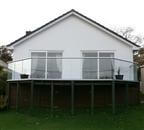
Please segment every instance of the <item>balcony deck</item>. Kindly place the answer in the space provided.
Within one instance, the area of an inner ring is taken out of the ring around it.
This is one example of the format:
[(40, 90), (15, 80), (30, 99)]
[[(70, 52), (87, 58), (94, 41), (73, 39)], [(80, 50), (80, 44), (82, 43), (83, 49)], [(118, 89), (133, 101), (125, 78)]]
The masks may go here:
[(87, 83), (91, 84), (92, 83), (97, 84), (102, 83), (100, 84), (105, 84), (105, 85), (110, 82), (113, 82), (122, 84), (126, 84), (139, 83), (139, 81), (129, 80), (125, 80), (111, 79), (48, 79), (38, 78), (40, 79), (36, 78), (31, 78), (27, 79), (11, 79), (6, 81), (9, 83), (11, 83), (22, 82), (20, 83), (25, 82), (33, 82), (31, 81), (37, 82), (41, 82), (42, 84), (46, 82), (48, 83), (53, 82), (57, 82), (61, 83), (68, 82), (66, 83), (71, 82), (69, 83), (73, 82), (78, 83), (76, 82), (80, 83), (85, 84), (83, 83), (89, 84)]
[[(95, 106), (101, 102), (105, 105), (111, 105), (113, 113), (115, 113), (116, 105), (118, 100), (124, 103), (128, 106), (129, 102), (135, 103), (139, 102), (139, 95), (138, 97), (139, 89), (139, 82), (137, 76), (137, 67), (135, 63), (113, 58), (52, 58), (44, 59), (46, 58), (38, 59), (31, 59), (21, 60), (23, 61), (14, 62), (10, 64), (11, 71), (10, 78), (6, 81), (8, 81), (8, 91), (12, 105), (17, 109), (22, 101), (22, 106), (27, 100), (26, 105), (30, 104), (31, 109), (34, 105), (36, 101), (37, 105), (39, 104), (37, 100), (40, 95), (42, 99), (46, 99), (44, 104), (44, 100), (40, 100), (41, 104), (45, 105), (48, 107), (50, 107), (52, 112), (56, 104), (60, 105), (65, 104), (65, 106), (69, 106), (73, 115), (74, 113), (74, 108), (79, 106), (83, 106), (90, 107), (92, 113)], [(123, 74), (123, 80), (119, 80), (114, 78), (119, 74)], [(25, 73), (28, 77), (24, 79), (20, 76)], [(117, 73), (119, 69), (121, 72)], [(42, 62), (43, 60), (42, 64), (37, 64)], [(58, 90), (58, 95), (56, 94)], [(107, 99), (108, 101), (104, 101)]]

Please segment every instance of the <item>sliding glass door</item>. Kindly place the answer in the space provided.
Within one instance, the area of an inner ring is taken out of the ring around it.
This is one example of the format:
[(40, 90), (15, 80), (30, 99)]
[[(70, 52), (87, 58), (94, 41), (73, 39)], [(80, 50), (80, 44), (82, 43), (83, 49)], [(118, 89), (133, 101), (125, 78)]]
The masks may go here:
[(62, 61), (61, 56), (62, 58), (62, 53), (53, 52), (49, 52), (45, 51), (47, 52), (32, 52), (31, 55), (32, 59), (31, 64), (31, 78), (35, 78), (52, 79), (58, 79), (62, 78)]
[(113, 61), (114, 53), (112, 52), (99, 52), (101, 51), (96, 52), (92, 52), (88, 51), (90, 52), (83, 52), (83, 56), (82, 73), (82, 78), (85, 79), (111, 79), (113, 78), (114, 70), (114, 59)]

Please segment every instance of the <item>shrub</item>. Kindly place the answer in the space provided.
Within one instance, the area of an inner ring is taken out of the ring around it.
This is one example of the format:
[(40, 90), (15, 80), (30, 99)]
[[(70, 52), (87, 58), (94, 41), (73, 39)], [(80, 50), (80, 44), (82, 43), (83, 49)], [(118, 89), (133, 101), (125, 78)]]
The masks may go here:
[(3, 71), (3, 67), (0, 66), (0, 95), (4, 95), (7, 84), (6, 79), (7, 81), (7, 72)]
[(2, 69), (4, 68), (0, 66), (0, 109), (2, 109), (6, 107), (7, 105), (7, 99), (6, 92), (7, 80), (6, 82), (7, 78), (7, 72)]

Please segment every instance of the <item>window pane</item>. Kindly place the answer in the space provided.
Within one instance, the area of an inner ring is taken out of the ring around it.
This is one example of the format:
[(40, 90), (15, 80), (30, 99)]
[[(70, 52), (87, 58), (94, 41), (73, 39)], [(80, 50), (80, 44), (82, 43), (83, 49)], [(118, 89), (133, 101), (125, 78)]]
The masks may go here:
[(48, 54), (48, 57), (62, 57), (62, 53), (52, 53), (48, 52), (47, 56)]
[(85, 59), (83, 59), (83, 79), (97, 79), (97, 58), (87, 58), (90, 57), (97, 57), (97, 53), (83, 53), (83, 57), (88, 57)]
[(34, 78), (45, 78), (45, 73), (46, 59), (46, 53), (44, 52), (33, 52), (31, 53), (32, 59), (32, 61), (31, 66), (32, 64), (31, 70), (32, 74), (31, 77)]
[(47, 77), (53, 79), (58, 79), (62, 77), (62, 59), (59, 57), (62, 57), (62, 53), (48, 53), (48, 57), (49, 57), (47, 61)]
[(83, 57), (97, 57), (97, 53), (83, 53)]
[(99, 53), (99, 57), (114, 57), (114, 53), (110, 53), (106, 52), (107, 53)]
[[(99, 61), (99, 69), (100, 79), (112, 79), (113, 78), (114, 68), (113, 69), (114, 65), (114, 60), (110, 58), (114, 57), (114, 53), (99, 53), (100, 58)], [(102, 58), (100, 57), (108, 57), (106, 58), (100, 59)]]

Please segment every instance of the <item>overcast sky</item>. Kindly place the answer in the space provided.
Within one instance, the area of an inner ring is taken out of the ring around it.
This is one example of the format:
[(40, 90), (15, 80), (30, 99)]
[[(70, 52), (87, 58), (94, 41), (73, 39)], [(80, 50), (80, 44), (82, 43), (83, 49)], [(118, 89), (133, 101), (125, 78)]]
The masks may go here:
[(24, 35), (26, 30), (33, 30), (42, 25), (46, 23), (64, 13), (72, 9), (74, 9), (87, 16), (100, 23), (109, 28), (131, 27), (135, 29), (136, 30), (136, 34), (140, 35), (144, 35), (144, 0), (0, 0), (0, 45), (7, 44), (14, 41), (15, 40), (23, 35)]

